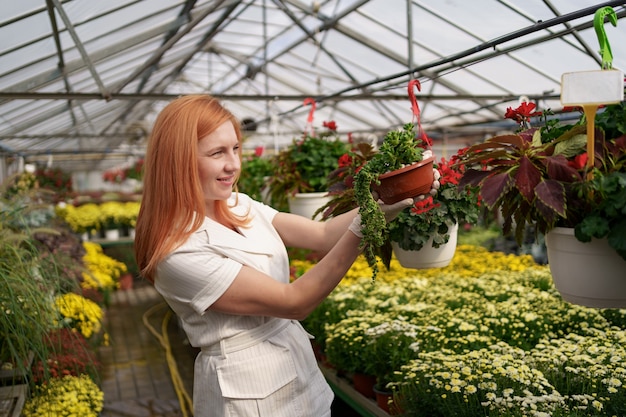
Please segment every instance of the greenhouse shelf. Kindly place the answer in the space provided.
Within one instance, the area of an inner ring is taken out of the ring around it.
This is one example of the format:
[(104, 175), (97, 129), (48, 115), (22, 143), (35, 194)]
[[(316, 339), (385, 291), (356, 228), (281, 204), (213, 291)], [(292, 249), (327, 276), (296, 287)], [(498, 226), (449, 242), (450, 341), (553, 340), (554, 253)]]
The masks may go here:
[(347, 404), (363, 417), (389, 417), (390, 415), (379, 407), (375, 401), (364, 396), (354, 389), (352, 385), (344, 378), (337, 376), (336, 371), (320, 364), (320, 369), (334, 392), (339, 397)]
[(113, 240), (109, 240), (102, 238), (97, 238), (89, 240), (91, 242), (96, 243), (103, 247), (121, 246), (128, 245), (132, 246), (134, 243), (134, 239), (129, 237), (122, 237), (119, 239)]
[(0, 387), (0, 417), (20, 417), (22, 409), (24, 405), (28, 390), (28, 386), (25, 384), (19, 384), (17, 385), (12, 385)]

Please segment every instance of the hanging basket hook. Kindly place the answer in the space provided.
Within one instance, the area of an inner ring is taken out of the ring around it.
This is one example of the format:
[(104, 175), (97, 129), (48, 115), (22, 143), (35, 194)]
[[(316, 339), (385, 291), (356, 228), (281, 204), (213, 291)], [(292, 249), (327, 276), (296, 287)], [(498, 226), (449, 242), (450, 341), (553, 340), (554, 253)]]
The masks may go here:
[(605, 31), (604, 25), (605, 17), (608, 16), (610, 22), (615, 28), (617, 24), (617, 16), (613, 8), (608, 6), (596, 10), (594, 17), (594, 26), (600, 47), (599, 53), (602, 60), (602, 69), (611, 69), (612, 67), (613, 57), (609, 41)]

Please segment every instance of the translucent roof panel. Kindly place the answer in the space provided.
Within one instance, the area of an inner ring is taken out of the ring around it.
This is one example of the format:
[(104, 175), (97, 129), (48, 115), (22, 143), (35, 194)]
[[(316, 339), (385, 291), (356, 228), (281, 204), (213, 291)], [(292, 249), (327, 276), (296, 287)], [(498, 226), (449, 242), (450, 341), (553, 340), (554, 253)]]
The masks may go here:
[(522, 99), (536, 102), (540, 109), (560, 110), (560, 79), (564, 72), (600, 69), (599, 45), (593, 24), (595, 10), (610, 5), (619, 20), (615, 27), (607, 21), (603, 27), (612, 45), (614, 68), (626, 69), (626, 35), (626, 2), (581, 0), (289, 0), (112, 0), (98, 3), (90, 0), (18, 1), (0, 0), (0, 154), (7, 157), (22, 156), (26, 162), (42, 163), (53, 154), (68, 171), (103, 170), (127, 158), (142, 154), (155, 115), (169, 101), (183, 94), (211, 94), (220, 98), (239, 118), (256, 121), (256, 131), (246, 131), (246, 150), (258, 146), (277, 149), (302, 133), (310, 107), (303, 104), (309, 96), (316, 100), (314, 127), (321, 127), (324, 120), (335, 120), (343, 137), (350, 133), (374, 139), (414, 119), (406, 87), (414, 77), (422, 84), (417, 96), (423, 127), (435, 141), (454, 139), (466, 143), (496, 131), (516, 128), (502, 118), (507, 107), (516, 106)]

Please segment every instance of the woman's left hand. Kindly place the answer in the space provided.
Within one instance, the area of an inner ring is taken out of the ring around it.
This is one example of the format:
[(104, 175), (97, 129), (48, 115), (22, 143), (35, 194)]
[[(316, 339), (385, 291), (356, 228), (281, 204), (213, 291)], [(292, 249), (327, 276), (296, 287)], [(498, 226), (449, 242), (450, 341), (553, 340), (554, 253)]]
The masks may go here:
[(377, 201), (381, 210), (385, 217), (386, 222), (388, 223), (395, 219), (404, 209), (413, 205), (415, 200), (411, 198), (408, 198), (392, 204), (386, 204), (381, 200)]

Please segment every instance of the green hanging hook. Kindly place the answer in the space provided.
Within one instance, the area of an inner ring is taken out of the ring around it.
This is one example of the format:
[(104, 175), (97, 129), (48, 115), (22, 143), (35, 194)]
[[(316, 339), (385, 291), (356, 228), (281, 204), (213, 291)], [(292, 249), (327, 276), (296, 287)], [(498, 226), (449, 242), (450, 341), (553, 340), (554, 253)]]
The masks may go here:
[(607, 15), (611, 24), (616, 28), (617, 22), (617, 16), (613, 8), (608, 6), (596, 10), (594, 18), (594, 27), (597, 35), (600, 48), (599, 52), (602, 59), (602, 69), (611, 69), (613, 58), (610, 45), (604, 28), (604, 20)]

